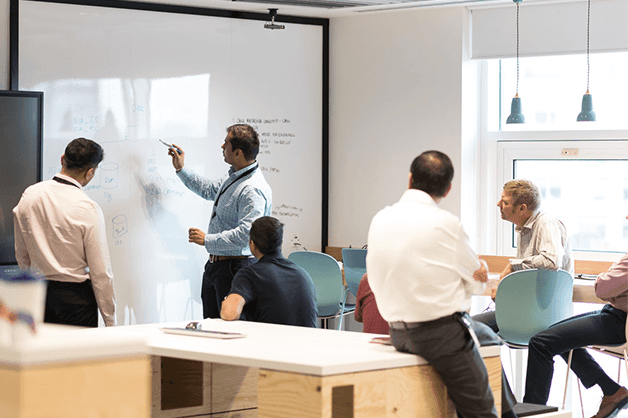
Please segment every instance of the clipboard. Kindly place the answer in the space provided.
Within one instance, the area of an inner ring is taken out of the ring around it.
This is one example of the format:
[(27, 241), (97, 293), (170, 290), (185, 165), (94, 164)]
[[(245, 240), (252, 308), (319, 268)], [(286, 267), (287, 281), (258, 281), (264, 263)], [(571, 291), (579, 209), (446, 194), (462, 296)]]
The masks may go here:
[(247, 337), (245, 336), (247, 335), (239, 333), (198, 329), (184, 328), (170, 327), (163, 327), (158, 329), (165, 333), (172, 334), (190, 336), (210, 338), (219, 339), (235, 339)]

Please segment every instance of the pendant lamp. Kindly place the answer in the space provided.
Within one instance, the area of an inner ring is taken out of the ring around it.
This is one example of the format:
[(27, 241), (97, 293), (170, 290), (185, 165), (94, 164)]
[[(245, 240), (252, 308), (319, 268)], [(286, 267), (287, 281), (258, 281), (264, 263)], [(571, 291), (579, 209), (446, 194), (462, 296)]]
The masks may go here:
[(515, 96), (512, 100), (511, 107), (511, 113), (508, 117), (506, 121), (507, 124), (521, 123), (525, 123), (525, 118), (521, 110), (521, 100), (518, 95), (519, 73), (519, 4), (523, 0), (512, 0), (516, 3), (517, 11), (517, 29), (516, 33), (517, 53), (517, 73), (516, 92)]
[(589, 50), (589, 40), (590, 18), (590, 10), (591, 0), (588, 0), (588, 9), (587, 32), (587, 53), (586, 51), (587, 59), (587, 88), (586, 92), (583, 97), (582, 102), (582, 111), (578, 114), (577, 119), (578, 122), (583, 121), (596, 121), (596, 116), (593, 110), (592, 97), (589, 91), (589, 75), (590, 71)]

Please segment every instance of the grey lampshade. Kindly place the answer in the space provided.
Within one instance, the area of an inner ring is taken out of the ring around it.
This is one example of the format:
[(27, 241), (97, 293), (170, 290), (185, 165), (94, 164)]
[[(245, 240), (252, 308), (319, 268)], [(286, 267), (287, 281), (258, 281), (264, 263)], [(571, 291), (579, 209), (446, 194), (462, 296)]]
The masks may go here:
[(596, 121), (596, 116), (594, 110), (593, 112), (592, 98), (591, 94), (587, 91), (583, 96), (582, 103), (582, 111), (578, 114), (577, 119), (578, 122), (583, 121)]
[(508, 117), (506, 123), (508, 124), (521, 123), (525, 123), (525, 118), (521, 110), (521, 99), (517, 95), (512, 99), (511, 108), (511, 113)]

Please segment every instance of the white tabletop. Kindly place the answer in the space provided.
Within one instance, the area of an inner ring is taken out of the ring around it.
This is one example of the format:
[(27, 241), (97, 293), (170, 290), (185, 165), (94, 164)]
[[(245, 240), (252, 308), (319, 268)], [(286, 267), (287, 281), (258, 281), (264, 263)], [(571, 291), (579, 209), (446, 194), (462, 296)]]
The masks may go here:
[[(398, 352), (391, 346), (386, 346), (368, 342), (376, 335), (362, 333), (247, 322), (243, 321), (227, 322), (219, 320), (210, 320), (213, 324), (210, 329), (244, 333), (247, 337), (240, 339), (224, 340), (200, 337), (165, 334), (157, 328), (171, 326), (185, 326), (185, 323), (140, 325), (117, 328), (130, 332), (139, 332), (146, 335), (151, 354), (155, 355), (275, 370), (323, 376), (426, 364), (425, 360), (417, 356)], [(499, 346), (480, 348), (481, 354), (486, 357), (500, 355)]]
[(88, 330), (76, 327), (46, 324), (38, 325), (37, 333), (31, 338), (13, 346), (0, 346), (0, 364), (8, 365), (17, 368), (55, 363), (105, 359), (148, 354), (148, 346), (145, 335), (138, 333), (131, 333), (123, 332), (111, 333), (99, 332), (99, 328)]
[[(160, 327), (184, 327), (187, 322), (160, 324), (152, 324), (86, 329), (48, 325), (42, 325), (36, 337), (18, 347), (0, 347), (0, 363), (9, 364), (17, 367), (59, 362), (107, 358), (145, 353), (153, 355), (268, 369), (322, 376), (410, 366), (427, 363), (421, 357), (398, 352), (392, 347), (368, 342), (376, 335), (362, 333), (247, 322), (243, 321), (227, 322), (220, 320), (204, 320), (205, 328), (246, 334), (246, 338), (227, 340), (167, 334), (159, 330)], [(480, 348), (482, 356), (499, 356), (499, 346)]]

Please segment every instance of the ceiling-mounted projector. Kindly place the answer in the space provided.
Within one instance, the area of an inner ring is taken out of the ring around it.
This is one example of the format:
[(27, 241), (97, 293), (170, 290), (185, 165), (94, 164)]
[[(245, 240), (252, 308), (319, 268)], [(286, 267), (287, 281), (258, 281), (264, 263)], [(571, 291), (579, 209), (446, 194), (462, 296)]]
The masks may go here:
[(272, 29), (270, 30), (279, 29), (285, 29), (285, 25), (275, 23), (275, 18), (277, 14), (278, 9), (274, 8), (275, 9), (269, 9), (269, 13), (270, 21), (265, 23), (264, 26), (265, 29)]

